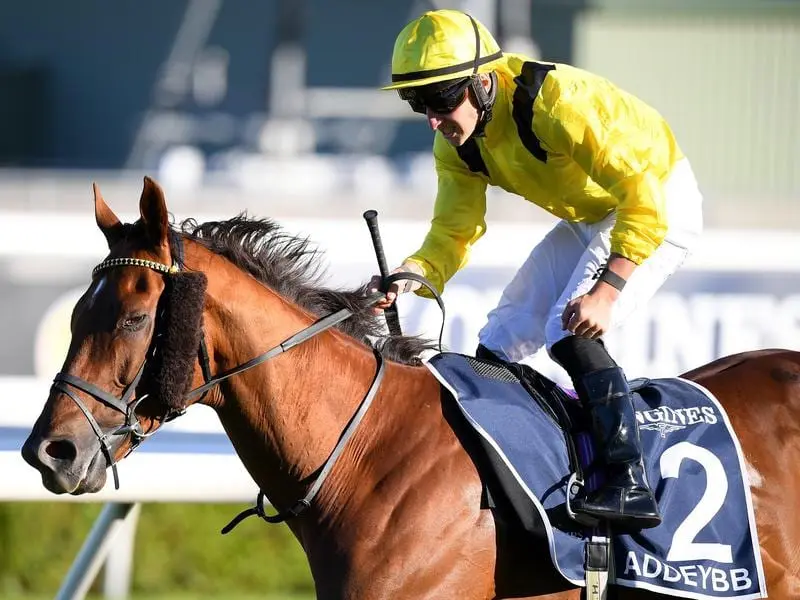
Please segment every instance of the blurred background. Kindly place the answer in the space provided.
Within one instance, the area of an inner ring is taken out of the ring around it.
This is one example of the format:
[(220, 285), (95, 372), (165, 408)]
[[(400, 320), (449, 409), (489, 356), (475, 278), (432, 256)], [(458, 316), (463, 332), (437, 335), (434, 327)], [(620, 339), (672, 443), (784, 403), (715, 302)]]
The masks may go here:
[[(800, 3), (796, 0), (471, 0), (450, 2), (338, 0), (131, 0), (0, 1), (0, 333), (0, 476), (0, 598), (53, 598), (102, 505), (55, 501), (46, 495), (33, 471), (19, 464), (18, 450), (45, 399), (49, 382), (64, 358), (70, 309), (106, 250), (92, 215), (91, 182), (97, 181), (117, 214), (135, 219), (144, 173), (160, 181), (176, 219), (230, 217), (242, 211), (277, 220), (293, 233), (306, 232), (326, 254), (331, 284), (356, 288), (376, 270), (362, 212), (370, 207), (379, 211), (389, 262), (397, 262), (416, 248), (425, 233), (435, 191), (430, 130), (394, 93), (377, 90), (389, 79), (392, 42), (403, 25), (429, 8), (467, 9), (494, 32), (502, 47), (538, 59), (576, 64), (607, 77), (655, 106), (669, 121), (692, 164), (705, 197), (706, 237), (684, 270), (671, 279), (648, 309), (608, 340), (630, 375), (675, 375), (725, 354), (759, 347), (800, 347), (800, 168)], [(235, 504), (204, 503), (202, 495), (159, 503), (156, 485), (121, 548), (133, 549), (132, 572), (123, 568), (93, 585), (93, 594), (150, 598), (311, 598), (314, 590), (301, 550), (286, 529), (249, 520), (225, 538), (217, 532), (251, 495), (240, 473)], [(475, 251), (472, 267), (459, 274), (447, 289), (446, 344), (453, 350), (471, 352), (485, 315), (528, 252), (553, 221), (539, 208), (501, 192), (489, 191), (489, 231)], [(438, 309), (431, 303), (404, 297), (401, 312), (406, 330), (432, 337), (438, 330)], [(225, 440), (214, 419), (205, 414), (173, 433), (201, 431)], [(128, 494), (149, 483), (131, 462)], [(543, 356), (533, 364), (558, 379), (558, 370)], [(205, 464), (196, 456), (186, 477)], [(219, 453), (235, 463), (229, 447)], [(126, 488), (126, 463), (120, 470)]]

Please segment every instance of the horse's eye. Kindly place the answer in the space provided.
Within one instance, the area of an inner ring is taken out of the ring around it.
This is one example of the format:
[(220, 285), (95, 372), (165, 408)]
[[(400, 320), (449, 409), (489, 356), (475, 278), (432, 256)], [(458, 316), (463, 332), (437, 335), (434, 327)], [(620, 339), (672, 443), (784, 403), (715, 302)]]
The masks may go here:
[(126, 318), (122, 323), (122, 328), (126, 330), (136, 330), (140, 326), (141, 326), (146, 318), (146, 314), (139, 314), (141, 315), (136, 315)]

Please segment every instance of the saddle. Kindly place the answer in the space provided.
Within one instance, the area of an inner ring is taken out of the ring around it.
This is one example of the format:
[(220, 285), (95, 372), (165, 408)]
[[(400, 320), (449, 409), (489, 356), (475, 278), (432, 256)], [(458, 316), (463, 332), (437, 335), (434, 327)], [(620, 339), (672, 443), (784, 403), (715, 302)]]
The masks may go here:
[[(586, 485), (586, 492), (595, 489), (602, 480), (602, 465), (597, 459), (591, 439), (589, 414), (581, 405), (575, 393), (562, 387), (528, 365), (504, 361), (498, 357), (485, 355), (468, 359), (477, 373), (483, 376), (502, 380), (517, 381), (543, 413), (548, 416), (561, 432), (567, 453), (569, 470), (574, 480), (573, 495)], [(496, 482), (504, 495), (513, 498), (519, 486), (501, 475)], [(565, 506), (567, 516), (580, 526), (595, 528), (599, 522), (574, 513)], [(489, 485), (484, 483), (484, 491), (487, 507), (500, 509)], [(648, 380), (637, 380), (631, 383), (631, 390), (635, 391), (646, 384)], [(496, 464), (492, 469), (498, 471), (503, 470)], [(515, 510), (515, 517), (520, 517), (519, 512)]]
[(584, 488), (588, 493), (602, 482), (603, 471), (595, 457), (588, 417), (574, 395), (528, 366), (452, 353), (439, 353), (424, 363), (442, 385), (444, 414), (476, 466), (484, 486), (484, 505), (494, 511), (495, 518), (547, 542), (554, 567), (570, 584), (594, 587), (598, 577), (608, 577), (608, 583), (681, 597), (706, 598), (758, 598), (766, 592), (749, 487), (746, 483), (744, 457), (722, 406), (708, 391), (693, 382), (678, 378), (633, 380), (630, 385), (642, 443), (646, 473), (664, 519), (658, 527), (634, 532), (612, 531), (606, 522), (587, 522), (570, 510), (570, 501)]

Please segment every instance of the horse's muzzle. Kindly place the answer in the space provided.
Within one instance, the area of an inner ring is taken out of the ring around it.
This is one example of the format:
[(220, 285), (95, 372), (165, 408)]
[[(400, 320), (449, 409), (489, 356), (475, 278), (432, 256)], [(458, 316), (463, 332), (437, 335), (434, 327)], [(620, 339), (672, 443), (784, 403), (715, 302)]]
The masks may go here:
[(23, 459), (41, 474), (44, 487), (54, 494), (68, 493), (77, 495), (99, 491), (106, 484), (105, 460), (99, 447), (82, 449), (71, 439), (63, 438), (42, 438), (34, 430), (25, 442), (21, 451)]

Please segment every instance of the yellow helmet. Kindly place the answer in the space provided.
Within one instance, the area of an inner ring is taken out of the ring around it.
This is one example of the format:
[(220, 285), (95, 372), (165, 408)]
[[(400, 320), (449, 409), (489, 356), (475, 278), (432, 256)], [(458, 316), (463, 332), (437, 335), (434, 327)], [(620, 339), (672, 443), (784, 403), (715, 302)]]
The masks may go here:
[(461, 78), (492, 71), (503, 55), (497, 42), (484, 26), (468, 14), (454, 10), (438, 10), (427, 12), (404, 27), (396, 39), (392, 59), (392, 84), (381, 88), (386, 90), (420, 86), (452, 79)]

